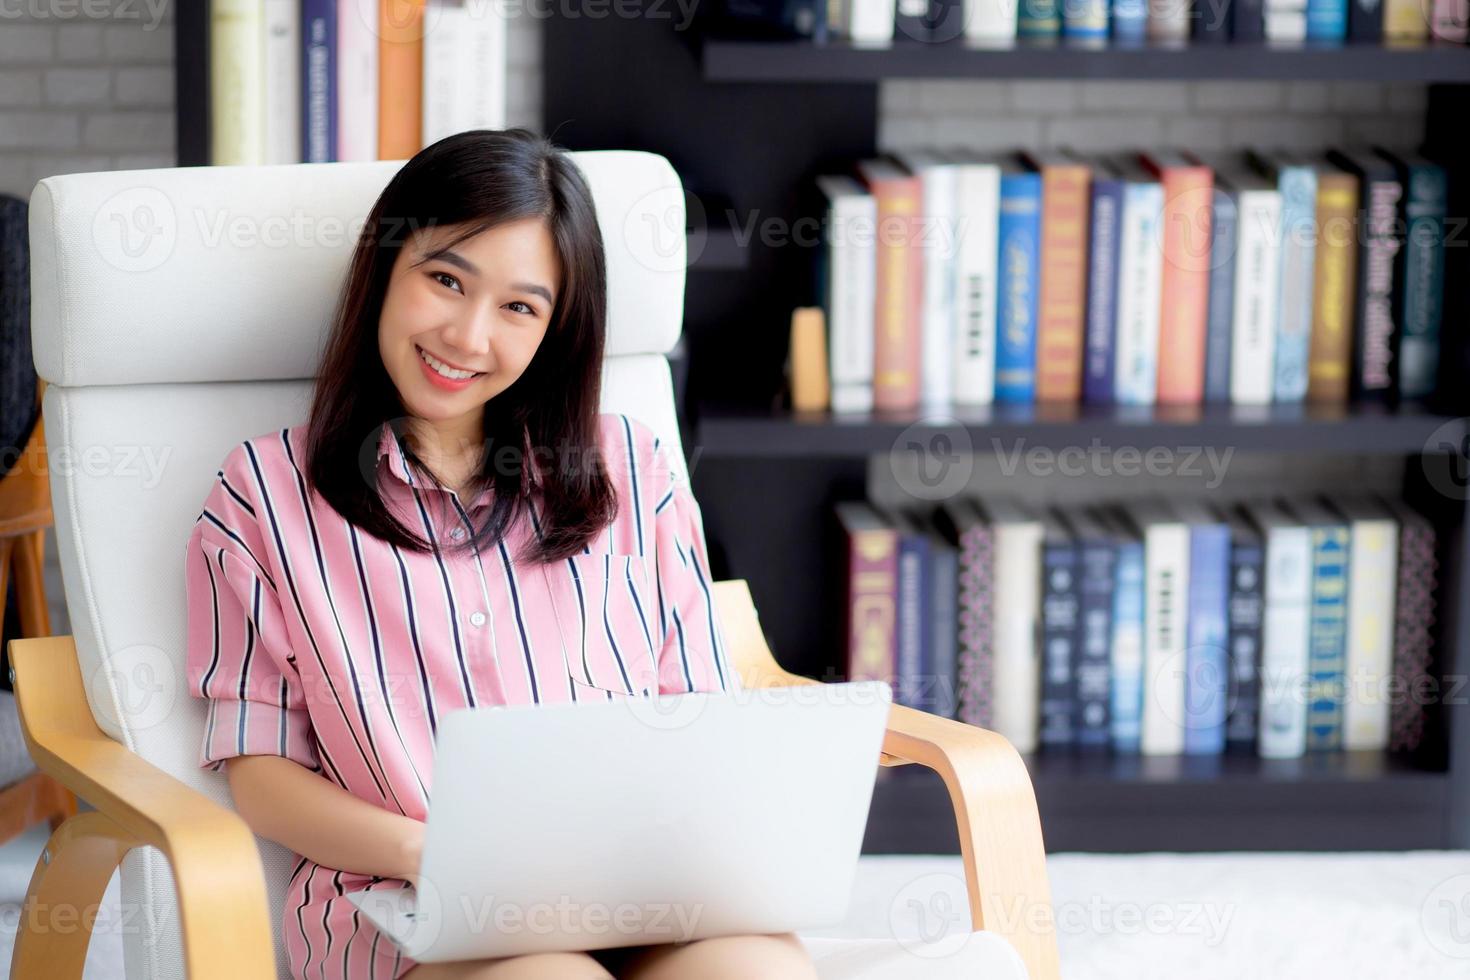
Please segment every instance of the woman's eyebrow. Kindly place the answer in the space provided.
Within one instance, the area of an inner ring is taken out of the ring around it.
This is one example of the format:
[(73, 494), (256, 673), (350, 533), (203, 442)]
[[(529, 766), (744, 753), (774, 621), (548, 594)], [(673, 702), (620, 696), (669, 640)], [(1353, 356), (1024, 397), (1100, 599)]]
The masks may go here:
[[(420, 264), (436, 260), (444, 261), (476, 276), (481, 275), (481, 269), (447, 246), (442, 246), (424, 254)], [(510, 284), (511, 289), (541, 296), (549, 304), (555, 302), (548, 288), (539, 284), (518, 282)]]

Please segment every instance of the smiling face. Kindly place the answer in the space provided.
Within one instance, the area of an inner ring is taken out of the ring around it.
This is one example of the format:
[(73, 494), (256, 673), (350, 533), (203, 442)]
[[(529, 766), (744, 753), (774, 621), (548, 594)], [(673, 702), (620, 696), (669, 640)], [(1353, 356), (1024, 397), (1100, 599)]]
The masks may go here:
[(459, 440), (479, 441), (484, 404), (514, 383), (530, 364), (550, 324), (561, 276), (560, 262), (548, 227), (539, 217), (504, 223), (447, 248), (457, 229), (450, 225), (415, 232), (396, 257), (382, 307), (378, 333), (380, 357), (409, 414), (439, 435), (445, 447)]

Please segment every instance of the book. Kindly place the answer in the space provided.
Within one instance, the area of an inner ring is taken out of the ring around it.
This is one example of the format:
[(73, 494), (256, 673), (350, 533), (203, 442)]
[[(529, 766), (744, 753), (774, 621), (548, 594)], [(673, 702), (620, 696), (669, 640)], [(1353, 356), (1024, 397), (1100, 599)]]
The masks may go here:
[(1190, 33), (1190, 14), (1191, 4), (1177, 0), (1148, 0), (1148, 12), (1146, 28), (1146, 36), (1149, 41), (1170, 44), (1182, 44), (1188, 41)]
[(1316, 220), (1316, 169), (1308, 162), (1291, 154), (1279, 152), (1272, 154), (1252, 153), (1252, 159), (1264, 174), (1277, 182), (1282, 201), (1281, 235), (1282, 239), (1275, 357), (1274, 401), (1297, 404), (1305, 400), (1315, 272)]
[(956, 164), (933, 150), (907, 150), (894, 153), (896, 160), (919, 179), (921, 236), (909, 245), (921, 251), (922, 298), (920, 304), (920, 405), (928, 412), (942, 411), (950, 407), (954, 392), (953, 361), (956, 348), (955, 267), (958, 254), (955, 239), (957, 224), (958, 169)]
[(1193, 755), (1212, 755), (1224, 752), (1228, 703), (1228, 628), (1230, 585), (1230, 529), (1221, 516), (1206, 506), (1192, 500), (1176, 504), (1176, 511), (1189, 527), (1187, 612), (1185, 616), (1187, 644), (1184, 661), (1183, 752)]
[(930, 606), (930, 541), (919, 521), (911, 513), (890, 510), (883, 514), (898, 535), (894, 701), (899, 704), (925, 711), (928, 682), (931, 676), (925, 669), (933, 622)]
[(1094, 177), (1091, 186), (1089, 247), (1088, 251), (1083, 393), (1083, 401), (1093, 404), (1111, 404), (1114, 400), (1114, 381), (1116, 354), (1115, 336), (1119, 277), (1120, 228), (1126, 184), (1105, 160), (1093, 161)]
[(897, 673), (896, 662), (897, 589), (899, 534), (870, 504), (848, 501), (836, 504), (835, 513), (844, 536), (847, 571), (847, 613), (845, 619), (845, 646), (847, 653), (846, 680), (882, 680), (894, 685)]
[(1141, 753), (1142, 725), (1145, 613), (1145, 553), (1142, 539), (1122, 521), (1111, 521), (1118, 536), (1110, 658), (1111, 673), (1110, 724), (1111, 745), (1115, 753), (1127, 755)]
[(378, 0), (338, 0), (338, 46), (337, 71), (338, 129), (337, 159), (341, 161), (372, 161), (377, 159), (378, 145), (379, 81)]
[(1039, 174), (1023, 171), (1012, 163), (1002, 170), (1000, 181), (1000, 211), (998, 223), (998, 275), (997, 318), (998, 331), (994, 399), (997, 403), (1028, 404), (1034, 401), (1036, 390), (1036, 332), (1040, 270), (1041, 210), (1041, 179)]
[(851, 0), (846, 26), (846, 33), (855, 47), (876, 46), (886, 46), (894, 40), (895, 33), (896, 11), (894, 0)]
[(1402, 230), (1397, 220), (1403, 189), (1391, 162), (1366, 150), (1332, 151), (1328, 158), (1358, 179), (1358, 253), (1350, 365), (1350, 395), (1359, 402), (1382, 402), (1391, 397), (1393, 386), (1393, 350), (1397, 334), (1397, 311), (1393, 300), (1394, 272), (1398, 254), (1403, 248)]
[(965, 0), (963, 7), (964, 13), (964, 36), (970, 40), (994, 42), (1005, 42), (1015, 38), (1017, 29), (1016, 8), (1007, 0)]
[(1082, 353), (1085, 318), (1088, 221), (1089, 166), (1061, 152), (1028, 153), (1026, 162), (1041, 175), (1041, 224), (1040, 279), (1036, 337), (1036, 400), (1040, 402), (1077, 403), (1080, 399), (1082, 384)]
[(304, 162), (331, 162), (337, 159), (338, 133), (337, 29), (338, 17), (336, 0), (302, 0), (303, 34), (302, 95), (302, 139)]
[(1190, 534), (1188, 526), (1163, 501), (1145, 501), (1129, 505), (1126, 512), (1144, 540), (1145, 576), (1145, 611), (1141, 752), (1146, 755), (1176, 755), (1185, 749), (1185, 672), (1189, 584)]
[(508, 24), (506, 7), (489, 3), (466, 3), (459, 0), (426, 0), (422, 93), (422, 127), (425, 146), (455, 133), (476, 129), (502, 129), (506, 127), (507, 109)]
[(957, 605), (956, 696), (955, 717), (965, 723), (989, 729), (994, 727), (994, 703), (993, 699), (995, 654), (993, 643), (994, 546), (992, 530), (978, 504), (966, 498), (952, 497), (942, 502), (935, 515), (935, 523), (944, 529), (947, 540), (957, 541), (958, 553), (956, 596)]
[(1072, 667), (1074, 713), (1072, 727), (1075, 745), (1081, 750), (1103, 750), (1111, 744), (1111, 651), (1113, 636), (1113, 607), (1116, 590), (1115, 573), (1118, 551), (1117, 532), (1099, 516), (1086, 509), (1064, 513), (1076, 546), (1079, 603), (1078, 624)]
[(1265, 405), (1273, 401), (1275, 382), (1274, 365), (1279, 289), (1281, 241), (1281, 196), (1275, 185), (1264, 180), (1260, 175), (1238, 164), (1226, 167), (1221, 177), (1234, 197), (1236, 212), (1236, 249), (1230, 331), (1229, 401), (1242, 405)]
[(1383, 15), (1382, 32), (1384, 38), (1399, 41), (1423, 41), (1429, 38), (1429, 18), (1419, 0), (1383, 0)]
[(994, 533), (995, 550), (993, 610), (995, 662), (994, 701), (994, 730), (1009, 740), (1019, 753), (1036, 751), (1039, 729), (1040, 672), (1038, 643), (1041, 613), (1041, 558), (1042, 524), (1032, 512), (1013, 500), (989, 497), (982, 503)]
[(1258, 734), (1258, 754), (1264, 758), (1291, 758), (1303, 755), (1306, 745), (1306, 695), (1308, 660), (1309, 614), (1312, 592), (1312, 543), (1308, 529), (1274, 502), (1247, 503), (1245, 512), (1264, 538), (1265, 548), (1265, 610), (1260, 671), (1260, 720)]
[(1349, 524), (1349, 554), (1345, 672), (1345, 697), (1343, 706), (1342, 747), (1348, 750), (1387, 750), (1389, 735), (1398, 550), (1398, 526), (1388, 508), (1370, 498), (1356, 497), (1336, 500), (1336, 507)]
[(1226, 517), (1231, 537), (1228, 630), (1229, 673), (1228, 702), (1225, 732), (1226, 750), (1233, 753), (1250, 755), (1256, 752), (1259, 718), (1259, 676), (1264, 616), (1265, 555), (1260, 534), (1255, 527), (1240, 514), (1233, 511)]
[(868, 159), (857, 163), (859, 173), (876, 202), (877, 227), (887, 231), (878, 235), (876, 245), (874, 408), (881, 410), (910, 410), (919, 406), (922, 363), (922, 330), (923, 270), (921, 192), (919, 178), (886, 159)]
[(1074, 721), (1076, 696), (1073, 667), (1079, 636), (1080, 597), (1078, 548), (1066, 523), (1052, 510), (1042, 516), (1042, 625), (1041, 648), (1042, 669), (1039, 740), (1042, 747), (1051, 750), (1068, 748), (1075, 742)]
[(1232, 0), (1199, 0), (1190, 10), (1190, 37), (1192, 43), (1205, 44), (1221, 44), (1230, 42), (1231, 16)]
[(1436, 40), (1463, 45), (1467, 39), (1467, 18), (1470, 18), (1470, 0), (1433, 0), (1429, 34)]
[(1061, 36), (1066, 39), (1085, 42), (1102, 42), (1107, 38), (1109, 22), (1108, 16), (1109, 4), (1108, 0), (1061, 0), (1062, 15)]
[(1439, 584), (1436, 528), (1424, 517), (1400, 501), (1385, 501), (1399, 527), (1393, 658), (1393, 691), (1398, 693), (1391, 702), (1389, 749), (1393, 751), (1413, 751), (1421, 746), (1427, 727), (1427, 707), (1422, 692), (1434, 691), (1432, 667), (1436, 628), (1436, 596)]
[(1159, 245), (1164, 204), (1164, 188), (1132, 155), (1114, 160), (1114, 170), (1125, 185), (1120, 222), (1116, 326), (1115, 335), (1114, 398), (1121, 405), (1152, 405), (1156, 398), (1158, 370), (1158, 335), (1162, 301), (1163, 255)]
[(873, 409), (873, 394), (876, 237), (876, 201), (861, 184), (847, 175), (823, 175), (815, 183), (827, 202), (828, 240), (818, 251), (818, 294), (823, 305), (828, 335), (832, 410), (837, 413), (867, 413)]
[(1308, 0), (1306, 10), (1306, 38), (1311, 41), (1330, 42), (1341, 42), (1346, 39), (1348, 28), (1348, 0)]
[(1336, 166), (1322, 166), (1318, 172), (1316, 201), (1317, 243), (1314, 265), (1313, 321), (1310, 330), (1309, 346), (1307, 399), (1316, 403), (1346, 404), (1349, 396), (1358, 245), (1358, 181), (1352, 174)]
[(1235, 265), (1238, 248), (1238, 191), (1220, 172), (1229, 160), (1192, 155), (1193, 159), (1210, 168), (1214, 176), (1211, 199), (1212, 215), (1205, 340), (1205, 358), (1203, 400), (1209, 403), (1228, 403), (1231, 399), (1230, 378), (1235, 291)]
[(1164, 188), (1164, 208), (1161, 237), (1163, 257), (1162, 300), (1158, 339), (1158, 377), (1157, 400), (1161, 404), (1184, 405), (1199, 404), (1203, 398), (1205, 335), (1208, 308), (1213, 177), (1209, 169), (1174, 151), (1145, 154), (1144, 163), (1157, 175)]
[(1348, 40), (1353, 43), (1374, 43), (1381, 42), (1383, 35), (1384, 5), (1383, 0), (1350, 0), (1348, 12)]
[(1397, 394), (1404, 399), (1428, 398), (1435, 391), (1439, 358), (1439, 339), (1443, 309), (1447, 177), (1442, 167), (1418, 155), (1375, 148), (1381, 157), (1392, 162), (1404, 191), (1399, 216), (1406, 235), (1395, 269), (1395, 292), (1397, 296), (1400, 331), (1395, 353)]
[(1111, 0), (1111, 42), (1116, 46), (1140, 46), (1146, 41), (1148, 0)]
[(1230, 0), (1230, 36), (1233, 43), (1259, 41), (1265, 38), (1264, 13), (1265, 8), (1264, 0)]
[(1016, 34), (1017, 38), (1040, 40), (1056, 39), (1060, 35), (1061, 24), (1060, 0), (1019, 0), (1017, 11), (1017, 27)]
[(300, 0), (265, 0), (263, 11), (265, 36), (264, 47), (264, 93), (262, 107), (265, 114), (263, 164), (293, 164), (302, 162), (302, 38), (303, 16)]
[(424, 145), (422, 128), (424, 31), (426, 0), (379, 0), (379, 105), (377, 158), (383, 160), (409, 159)]
[(1348, 527), (1340, 516), (1315, 499), (1298, 499), (1290, 502), (1290, 510), (1308, 529), (1311, 546), (1311, 598), (1309, 610), (1307, 715), (1306, 748), (1311, 751), (1334, 750), (1341, 748), (1345, 669), (1349, 554), (1350, 542)]
[(953, 388), (956, 405), (987, 405), (994, 401), (997, 337), (998, 293), (998, 243), (1001, 167), (999, 159), (961, 152), (954, 155), (958, 165), (958, 256), (954, 268), (953, 288), (956, 322), (955, 348), (953, 352)]
[(924, 524), (929, 541), (928, 594), (927, 611), (929, 630), (929, 640), (922, 663), (924, 682), (920, 689), (919, 709), (948, 719), (957, 715), (958, 565), (959, 548), (957, 540), (950, 537), (932, 511)]
[(266, 151), (265, 63), (266, 59), (265, 8), (255, 0), (216, 0), (210, 6), (209, 49), (210, 81), (210, 160), (213, 165), (249, 165), (263, 163)]

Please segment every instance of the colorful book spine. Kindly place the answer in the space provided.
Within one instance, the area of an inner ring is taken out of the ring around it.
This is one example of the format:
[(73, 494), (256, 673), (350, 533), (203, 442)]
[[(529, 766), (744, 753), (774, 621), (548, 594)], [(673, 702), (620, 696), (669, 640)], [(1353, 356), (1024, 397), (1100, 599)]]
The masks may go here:
[(1228, 526), (1222, 523), (1191, 525), (1190, 532), (1188, 611), (1186, 615), (1188, 644), (1185, 657), (1184, 752), (1188, 754), (1218, 754), (1224, 751), (1227, 708), (1228, 655), (1227, 651), (1230, 556), (1230, 535)]
[(1275, 401), (1293, 403), (1304, 401), (1307, 390), (1307, 375), (1314, 286), (1316, 235), (1315, 219), (1316, 197), (1316, 174), (1310, 166), (1286, 166), (1279, 171), (1279, 185), (1282, 196), (1282, 261), (1275, 363)]
[(1016, 34), (1017, 38), (1038, 39), (1057, 38), (1061, 29), (1061, 13), (1059, 0), (1021, 0), (1017, 13), (1017, 27)]
[(1425, 16), (1426, 11), (1420, 0), (1383, 0), (1383, 37), (1398, 40), (1426, 40), (1429, 36), (1429, 18)]
[(1168, 160), (1153, 164), (1164, 187), (1165, 200), (1162, 232), (1163, 272), (1159, 336), (1157, 401), (1162, 404), (1187, 405), (1200, 404), (1203, 394), (1205, 336), (1209, 289), (1211, 223), (1212, 171), (1206, 167)]
[(1150, 525), (1145, 532), (1146, 580), (1144, 702), (1142, 724), (1142, 752), (1146, 755), (1177, 755), (1184, 751), (1185, 669), (1188, 609), (1190, 537), (1188, 527), (1182, 523), (1167, 522)]
[(833, 232), (825, 247), (818, 249), (818, 292), (823, 304), (828, 337), (831, 406), (835, 413), (865, 413), (873, 410), (874, 326), (875, 299), (874, 288), (876, 209), (874, 198), (852, 179), (842, 174), (817, 177), (817, 185), (828, 201), (828, 223)]
[(1115, 336), (1118, 296), (1121, 224), (1125, 183), (1117, 178), (1102, 177), (1093, 182), (1091, 200), (1091, 230), (1088, 269), (1086, 321), (1086, 343), (1083, 390), (1084, 401), (1095, 404), (1110, 404), (1114, 401)]
[(1069, 39), (1102, 41), (1108, 37), (1108, 0), (1061, 0), (1062, 10), (1062, 36)]
[(1040, 689), (1038, 637), (1040, 632), (1041, 528), (1040, 521), (1005, 521), (995, 524), (994, 622), (995, 674), (995, 731), (1009, 740), (1019, 753), (1031, 752), (1037, 748)]
[(996, 164), (972, 162), (960, 164), (958, 182), (961, 234), (954, 289), (959, 331), (954, 359), (954, 394), (956, 403), (963, 405), (988, 405), (994, 400), (997, 335), (998, 220), (999, 216), (1000, 170)]
[(1266, 534), (1266, 601), (1262, 651), (1259, 753), (1264, 758), (1291, 758), (1303, 755), (1306, 742), (1306, 693), (1310, 599), (1312, 592), (1312, 547), (1308, 529), (1301, 526), (1272, 526)]
[(1125, 191), (1120, 235), (1119, 280), (1115, 338), (1116, 349), (1114, 394), (1117, 403), (1127, 405), (1152, 405), (1156, 399), (1158, 340), (1162, 295), (1163, 257), (1158, 245), (1159, 227), (1164, 201), (1162, 185), (1156, 182), (1130, 182)]
[(943, 505), (951, 513), (959, 544), (958, 593), (958, 650), (957, 655), (958, 701), (956, 717), (965, 723), (988, 729), (995, 726), (993, 693), (995, 680), (993, 635), (994, 613), (993, 605), (995, 556), (993, 532), (990, 526), (959, 500)]
[(1042, 667), (1040, 729), (1040, 744), (1047, 749), (1067, 748), (1075, 742), (1073, 723), (1075, 714), (1076, 690), (1073, 667), (1078, 639), (1080, 600), (1078, 550), (1075, 543), (1064, 535), (1053, 536), (1049, 534), (1043, 546), (1042, 563), (1042, 632), (1041, 645)]
[(1350, 541), (1347, 528), (1341, 524), (1311, 527), (1312, 559), (1312, 597), (1309, 631), (1309, 678), (1307, 722), (1307, 749), (1315, 751), (1341, 749), (1345, 667), (1349, 547)]
[(1414, 159), (1404, 163), (1403, 182), (1405, 187), (1403, 221), (1406, 233), (1398, 270), (1401, 333), (1397, 350), (1398, 390), (1404, 399), (1424, 398), (1434, 393), (1438, 368), (1445, 260), (1446, 182), (1443, 169), (1427, 161)]
[(1017, 28), (1017, 10), (1010, 0), (967, 0), (964, 4), (964, 34), (967, 39), (986, 41), (1006, 41), (1015, 39)]
[(337, 77), (338, 85), (338, 161), (372, 161), (377, 159), (378, 142), (379, 82), (378, 0), (339, 0)]
[(1147, 39), (1151, 41), (1172, 43), (1188, 41), (1190, 32), (1190, 21), (1189, 16), (1191, 5), (1177, 0), (1148, 0), (1148, 16), (1146, 28)]
[(1130, 538), (1119, 543), (1116, 568), (1116, 590), (1114, 598), (1111, 661), (1112, 677), (1110, 730), (1113, 749), (1120, 754), (1136, 754), (1141, 751), (1145, 609), (1145, 563), (1143, 542)]
[(1340, 42), (1346, 39), (1348, 27), (1348, 0), (1307, 0), (1306, 13), (1306, 36), (1309, 41)]
[(1316, 200), (1318, 235), (1315, 260), (1314, 317), (1310, 333), (1307, 399), (1317, 403), (1346, 404), (1350, 391), (1352, 322), (1356, 289), (1356, 265), (1359, 241), (1357, 221), (1358, 205), (1358, 182), (1354, 176), (1340, 169), (1319, 174)]
[(1208, 275), (1208, 301), (1206, 318), (1204, 400), (1213, 403), (1226, 403), (1230, 401), (1230, 372), (1232, 357), (1232, 328), (1234, 309), (1238, 224), (1238, 211), (1236, 195), (1216, 185), (1212, 193), (1213, 218), (1211, 224), (1212, 236), (1210, 251), (1212, 258)]
[(1104, 537), (1089, 535), (1080, 541), (1078, 549), (1080, 582), (1078, 639), (1073, 670), (1075, 690), (1073, 729), (1076, 745), (1083, 749), (1107, 749), (1112, 739), (1110, 715), (1112, 626), (1117, 548), (1114, 542)]
[(1281, 245), (1281, 195), (1277, 190), (1242, 190), (1237, 200), (1237, 238), (1238, 252), (1235, 263), (1235, 292), (1231, 330), (1231, 354), (1230, 389), (1232, 403), (1246, 405), (1264, 405), (1272, 403), (1275, 385), (1274, 363), (1278, 310)]
[(1351, 514), (1347, 605), (1346, 694), (1341, 733), (1344, 750), (1386, 750), (1389, 744), (1395, 598), (1399, 544), (1397, 524), (1386, 514)]
[(1082, 353), (1085, 318), (1087, 249), (1087, 219), (1090, 173), (1086, 165), (1049, 162), (1042, 167), (1040, 285), (1036, 339), (1036, 399), (1043, 402), (1074, 403), (1080, 401), (1082, 385)]
[(1355, 43), (1378, 43), (1383, 39), (1384, 0), (1350, 0), (1348, 14), (1348, 41)]
[[(1438, 564), (1436, 554), (1436, 530), (1423, 516), (1399, 506), (1394, 513), (1399, 526), (1399, 544), (1394, 631), (1394, 691), (1406, 692), (1431, 690), (1436, 596), (1438, 585)], [(1427, 710), (1423, 697), (1402, 696), (1394, 699), (1390, 711), (1390, 751), (1413, 751), (1422, 744), (1426, 730)]]
[(264, 96), (267, 84), (264, 74), (266, 51), (263, 5), (253, 0), (217, 0), (210, 7), (209, 47), (210, 51), (210, 161), (216, 165), (251, 165), (263, 163), (266, 151), (265, 112)]
[(890, 176), (870, 182), (870, 190), (876, 200), (878, 229), (904, 229), (908, 233), (879, 235), (876, 244), (874, 407), (880, 410), (911, 410), (919, 406), (920, 394), (923, 267), (921, 241), (921, 192), (917, 176)]
[(337, 0), (303, 0), (302, 135), (304, 162), (332, 162), (337, 159), (338, 129), (337, 102)]
[(1436, 40), (1463, 45), (1467, 39), (1467, 19), (1470, 19), (1470, 0), (1434, 0), (1431, 17), (1430, 32)]
[(896, 636), (896, 679), (894, 687), (894, 699), (896, 703), (916, 708), (923, 708), (927, 675), (924, 668), (925, 653), (932, 621), (928, 614), (928, 588), (929, 542), (903, 514), (894, 519), (899, 528), (897, 629)]
[(293, 164), (302, 162), (302, 96), (301, 75), (303, 46), (301, 34), (303, 25), (299, 0), (267, 0), (264, 5), (265, 55), (264, 77), (265, 83), (264, 164)]
[(995, 400), (1002, 403), (1029, 404), (1036, 399), (1036, 346), (1041, 226), (1041, 178), (1036, 173), (1004, 173), (1000, 185), (1000, 214), (998, 226), (999, 292), (997, 299), (998, 342), (995, 382)]
[(838, 517), (844, 528), (847, 548), (848, 588), (848, 609), (846, 621), (847, 680), (880, 680), (893, 684), (896, 678), (895, 658), (897, 610), (898, 534), (895, 529), (885, 526), (867, 505), (843, 503), (837, 506)]
[(1112, 41), (1116, 46), (1141, 45), (1146, 39), (1147, 17), (1147, 0), (1111, 0), (1111, 23)]
[(1256, 750), (1259, 718), (1259, 664), (1261, 655), (1264, 606), (1265, 555), (1259, 535), (1242, 522), (1232, 526), (1228, 636), (1229, 654), (1229, 703), (1226, 721), (1226, 747), (1228, 751), (1252, 755)]
[(1355, 154), (1333, 151), (1330, 155), (1333, 162), (1352, 173), (1358, 181), (1358, 238), (1350, 363), (1350, 396), (1358, 402), (1383, 402), (1390, 397), (1393, 386), (1393, 348), (1397, 334), (1393, 296), (1395, 262), (1403, 244), (1398, 218), (1403, 189), (1391, 163), (1371, 154)]
[(923, 224), (931, 232), (920, 247), (922, 255), (921, 348), (921, 403), (925, 411), (936, 412), (949, 408), (953, 398), (954, 365), (956, 324), (955, 271), (959, 251), (952, 230), (958, 227), (958, 171), (952, 163), (938, 163), (924, 166), (920, 172)]

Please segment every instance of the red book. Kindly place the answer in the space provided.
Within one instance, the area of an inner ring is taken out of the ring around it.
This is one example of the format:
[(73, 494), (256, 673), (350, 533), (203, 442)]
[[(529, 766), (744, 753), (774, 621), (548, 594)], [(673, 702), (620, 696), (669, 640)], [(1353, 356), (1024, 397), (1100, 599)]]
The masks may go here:
[(1074, 158), (1060, 153), (1026, 154), (1027, 164), (1039, 172), (1042, 178), (1040, 268), (1036, 346), (1036, 398), (1038, 402), (1077, 402), (1081, 399), (1086, 308), (1086, 280), (1089, 237), (1090, 167)]
[(921, 183), (918, 176), (889, 160), (867, 160), (857, 163), (858, 172), (875, 199), (877, 226), (875, 230), (876, 260), (873, 408), (885, 410), (913, 410), (920, 403), (923, 264)]
[(836, 516), (844, 536), (847, 555), (847, 609), (845, 636), (847, 653), (846, 680), (882, 680), (892, 684), (896, 679), (896, 652), (898, 531), (866, 502), (848, 501), (836, 504)]
[(1203, 401), (1206, 329), (1211, 255), (1213, 171), (1174, 151), (1140, 155), (1141, 162), (1160, 179), (1165, 197), (1161, 226), (1163, 261), (1159, 333), (1157, 401), (1161, 404), (1196, 405)]

